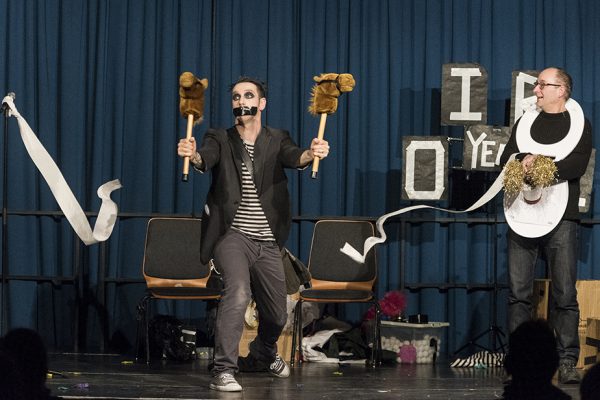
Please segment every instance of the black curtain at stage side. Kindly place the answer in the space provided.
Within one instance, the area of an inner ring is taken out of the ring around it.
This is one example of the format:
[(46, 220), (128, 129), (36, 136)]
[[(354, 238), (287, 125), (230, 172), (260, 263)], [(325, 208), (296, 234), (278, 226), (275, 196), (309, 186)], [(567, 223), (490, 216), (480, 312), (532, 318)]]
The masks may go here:
[[(307, 219), (321, 215), (373, 217), (419, 202), (402, 201), (402, 137), (412, 135), (462, 137), (462, 128), (440, 126), (441, 74), (444, 63), (479, 63), (488, 71), (488, 125), (505, 125), (513, 70), (538, 70), (550, 65), (563, 66), (574, 76), (573, 94), (598, 132), (600, 128), (600, 6), (595, 0), (522, 2), (518, 0), (490, 1), (246, 0), (46, 0), (0, 1), (0, 95), (16, 92), (16, 105), (58, 165), (84, 210), (94, 213), (99, 209), (98, 185), (118, 177), (124, 186), (112, 195), (122, 214), (110, 239), (103, 245), (83, 246), (65, 220), (51, 215), (59, 207), (25, 150), (14, 118), (9, 119), (8, 158), (0, 164), (8, 171), (8, 184), (1, 188), (8, 198), (7, 248), (9, 276), (44, 276), (47, 280), (12, 279), (3, 285), (6, 310), (4, 327), (31, 326), (44, 333), (51, 348), (71, 349), (76, 338), (79, 348), (94, 352), (113, 337), (132, 342), (135, 329), (135, 305), (143, 292), (144, 284), (103, 283), (103, 279), (126, 281), (140, 279), (146, 221), (150, 214), (200, 215), (211, 178), (194, 173), (188, 183), (181, 183), (181, 162), (176, 155), (176, 142), (185, 135), (185, 120), (178, 114), (178, 75), (186, 70), (209, 80), (204, 123), (193, 131), (199, 139), (209, 126), (229, 126), (232, 122), (228, 85), (241, 75), (258, 76), (270, 84), (266, 124), (287, 129), (298, 143), (307, 146), (317, 132), (319, 121), (307, 113), (314, 76), (324, 72), (350, 72), (358, 83), (352, 92), (341, 95), (337, 112), (328, 117), (325, 137), (331, 144), (332, 154), (321, 163), (318, 180), (311, 180), (309, 171), (289, 171), (294, 216), (301, 217), (294, 223), (288, 246), (307, 262), (313, 223)], [(493, 284), (495, 280), (506, 285), (505, 224), (440, 222), (447, 214), (432, 211), (420, 213), (404, 224), (392, 220), (385, 225), (389, 240), (379, 247), (379, 296), (402, 285)], [(451, 322), (444, 348), (451, 352), (489, 325), (493, 304), (490, 292), (436, 288), (410, 291), (408, 313), (427, 313), (430, 320)], [(600, 279), (599, 228), (593, 223), (582, 227), (579, 277), (583, 279)], [(485, 182), (471, 187), (461, 174), (449, 171), (450, 189), (468, 192), (468, 196), (448, 196), (453, 199), (476, 197), (487, 187)], [(196, 320), (205, 314), (197, 304), (161, 304), (158, 311)], [(496, 204), (470, 216), (504, 221), (499, 198)], [(365, 308), (350, 305), (339, 317), (358, 322)], [(500, 291), (497, 308), (499, 325), (505, 327), (505, 292)], [(451, 143), (451, 166), (460, 165), (461, 143)], [(594, 195), (587, 219), (598, 219), (598, 201)], [(435, 206), (454, 207), (452, 200)]]

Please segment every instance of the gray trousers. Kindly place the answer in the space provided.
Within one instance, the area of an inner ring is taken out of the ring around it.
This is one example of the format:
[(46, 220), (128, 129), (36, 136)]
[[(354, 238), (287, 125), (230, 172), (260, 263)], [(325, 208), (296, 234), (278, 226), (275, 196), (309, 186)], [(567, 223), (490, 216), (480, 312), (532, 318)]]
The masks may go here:
[(243, 331), (245, 310), (253, 296), (257, 307), (259, 324), (257, 337), (250, 345), (250, 353), (258, 359), (269, 362), (273, 361), (277, 352), (277, 341), (285, 325), (287, 318), (287, 297), (284, 271), (279, 248), (275, 242), (263, 242), (250, 239), (238, 231), (229, 230), (217, 244), (214, 253), (216, 268), (222, 275), (224, 288), (218, 307), (215, 329), (215, 351), (213, 375), (225, 372), (236, 373), (238, 369), (239, 344)]
[(580, 352), (578, 331), (579, 317), (579, 310), (576, 287), (577, 271), (578, 224), (572, 221), (563, 220), (551, 233), (539, 238), (529, 238), (521, 237), (510, 229), (508, 233), (508, 246), (509, 278), (510, 290), (508, 298), (509, 330), (513, 331), (524, 321), (531, 319), (533, 306), (532, 301), (535, 266), (540, 250), (545, 253), (551, 281), (552, 306), (550, 310), (549, 321), (556, 334), (559, 358), (577, 362)]

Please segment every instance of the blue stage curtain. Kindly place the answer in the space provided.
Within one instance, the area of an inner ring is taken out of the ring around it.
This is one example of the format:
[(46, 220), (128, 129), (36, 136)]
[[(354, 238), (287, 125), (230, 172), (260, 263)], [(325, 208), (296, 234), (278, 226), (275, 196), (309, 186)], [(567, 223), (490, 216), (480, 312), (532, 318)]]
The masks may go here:
[[(488, 71), (488, 125), (507, 125), (512, 71), (564, 66), (574, 78), (573, 97), (579, 101), (593, 126), (600, 131), (600, 4), (595, 0), (562, 1), (422, 0), (88, 0), (0, 1), (0, 93), (16, 92), (16, 105), (56, 161), (85, 211), (96, 212), (101, 204), (95, 193), (101, 183), (118, 178), (124, 187), (112, 195), (123, 215), (106, 245), (82, 246), (66, 221), (54, 217), (10, 215), (8, 219), (8, 266), (10, 275), (80, 276), (78, 285), (14, 280), (3, 287), (9, 299), (6, 326), (32, 326), (46, 333), (50, 346), (69, 349), (78, 333), (82, 348), (95, 349), (115, 332), (123, 332), (131, 341), (135, 325), (135, 304), (143, 292), (144, 284), (99, 286), (102, 277), (140, 279), (146, 219), (135, 215), (165, 214), (200, 215), (211, 178), (194, 173), (189, 183), (181, 183), (181, 161), (176, 155), (176, 142), (185, 135), (185, 121), (178, 112), (178, 75), (185, 70), (209, 79), (204, 123), (193, 132), (199, 139), (209, 126), (228, 127), (232, 122), (228, 85), (242, 75), (256, 76), (269, 82), (266, 124), (288, 129), (296, 142), (306, 147), (318, 131), (319, 119), (307, 113), (314, 76), (324, 72), (351, 72), (358, 83), (352, 92), (341, 95), (337, 112), (328, 117), (325, 137), (331, 144), (331, 155), (321, 163), (317, 180), (310, 179), (310, 170), (289, 172), (294, 216), (298, 216), (288, 246), (307, 262), (314, 216), (375, 217), (415, 203), (401, 201), (402, 135), (463, 137), (461, 127), (440, 127), (441, 72), (443, 63), (479, 62)], [(402, 226), (397, 220), (386, 223), (389, 240), (377, 248), (380, 264), (378, 294), (410, 284), (492, 284), (497, 274), (499, 284), (506, 284), (506, 241), (500, 198), (468, 217), (498, 218), (500, 224), (439, 222), (449, 215), (432, 211), (406, 216), (413, 219)], [(423, 289), (409, 293), (409, 313), (429, 313), (430, 320), (451, 321), (446, 350), (452, 351), (490, 324), (492, 312), (496, 310), (500, 327), (506, 326), (505, 290), (500, 292), (496, 306), (489, 291)], [(15, 121), (9, 120), (7, 160), (1, 162), (8, 172), (7, 205), (9, 211), (58, 211), (55, 200), (24, 150)], [(598, 224), (583, 224), (579, 274), (582, 279), (600, 279), (599, 255), (600, 235)], [(450, 191), (475, 201), (496, 175), (485, 174), (482, 185), (470, 186), (480, 175), (458, 181), (455, 169), (450, 170)], [(199, 314), (191, 306), (176, 304), (165, 310), (194, 318)], [(340, 313), (343, 318), (358, 321), (365, 309), (356, 305)], [(451, 144), (451, 166), (461, 165), (461, 144)], [(591, 210), (584, 218), (598, 220), (598, 197), (593, 195)], [(455, 208), (471, 205), (449, 201), (432, 205)], [(77, 334), (71, 330), (77, 316), (84, 322)]]

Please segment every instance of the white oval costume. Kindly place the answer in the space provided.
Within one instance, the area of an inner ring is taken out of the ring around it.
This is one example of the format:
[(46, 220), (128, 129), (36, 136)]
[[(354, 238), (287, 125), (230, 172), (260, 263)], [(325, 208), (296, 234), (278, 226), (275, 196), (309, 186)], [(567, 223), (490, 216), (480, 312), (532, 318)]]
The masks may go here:
[[(558, 224), (562, 218), (567, 206), (569, 194), (568, 181), (563, 181), (542, 190), (541, 200), (534, 204), (529, 204), (524, 200), (523, 192), (513, 195), (504, 195), (504, 209), (507, 222), (513, 231), (522, 236), (531, 238), (540, 237), (552, 231)], [(543, 144), (535, 141), (531, 135), (531, 126), (540, 113), (536, 110), (526, 111), (520, 119), (516, 132), (516, 143), (520, 152), (542, 155), (552, 157), (556, 162), (565, 158), (575, 149), (583, 134), (585, 120), (583, 112), (579, 104), (574, 99), (569, 99), (565, 106), (570, 115), (570, 128), (566, 136), (561, 141), (551, 144)]]

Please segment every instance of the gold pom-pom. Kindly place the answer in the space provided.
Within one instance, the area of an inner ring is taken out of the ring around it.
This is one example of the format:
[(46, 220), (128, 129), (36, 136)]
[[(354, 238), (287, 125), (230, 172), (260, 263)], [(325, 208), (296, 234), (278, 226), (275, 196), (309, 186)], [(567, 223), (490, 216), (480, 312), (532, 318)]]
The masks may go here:
[(520, 160), (513, 160), (507, 163), (505, 167), (505, 173), (503, 183), (505, 192), (510, 195), (518, 193), (522, 190), (524, 185), (532, 187), (547, 187), (553, 184), (557, 179), (556, 175), (557, 169), (555, 164), (551, 158), (543, 156), (537, 156), (530, 170), (526, 174)]
[(536, 187), (547, 187), (551, 185), (556, 182), (556, 177), (557, 169), (555, 164), (551, 158), (543, 156), (538, 156), (534, 161), (531, 169), (527, 174), (526, 180), (531, 183), (531, 186)]
[(507, 194), (516, 194), (522, 190), (523, 184), (525, 177), (525, 172), (522, 165), (520, 161), (515, 159), (508, 162), (505, 167), (504, 177), (503, 181), (504, 189)]

